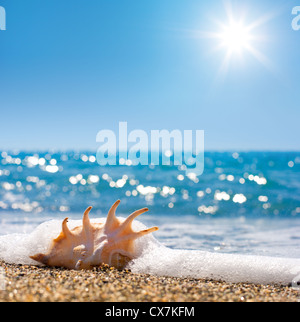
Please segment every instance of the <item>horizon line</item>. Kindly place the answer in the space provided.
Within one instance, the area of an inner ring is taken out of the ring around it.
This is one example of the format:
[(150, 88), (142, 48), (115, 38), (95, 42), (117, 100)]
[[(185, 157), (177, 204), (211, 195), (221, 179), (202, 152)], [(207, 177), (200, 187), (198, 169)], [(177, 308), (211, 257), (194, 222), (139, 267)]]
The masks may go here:
[[(59, 148), (25, 148), (21, 149), (15, 148), (10, 149), (0, 148), (0, 152), (20, 153), (37, 152), (41, 153), (46, 152), (58, 153), (67, 152), (82, 152), (97, 153), (98, 148), (94, 150), (95, 149), (87, 148), (65, 148), (67, 149)], [(300, 148), (298, 149), (264, 149), (260, 148), (256, 149), (237, 149), (229, 148), (227, 149), (208, 149), (204, 150), (204, 154), (206, 152), (220, 152), (218, 153), (227, 152), (238, 152), (242, 153), (253, 152), (287, 152), (285, 153), (291, 152), (295, 153), (299, 152), (300, 154)], [(126, 152), (121, 150), (117, 149), (117, 153), (122, 152)], [(163, 151), (157, 151), (157, 150), (153, 152), (159, 152), (161, 153)], [(173, 152), (175, 150), (169, 149)], [(147, 152), (151, 154), (151, 151)]]

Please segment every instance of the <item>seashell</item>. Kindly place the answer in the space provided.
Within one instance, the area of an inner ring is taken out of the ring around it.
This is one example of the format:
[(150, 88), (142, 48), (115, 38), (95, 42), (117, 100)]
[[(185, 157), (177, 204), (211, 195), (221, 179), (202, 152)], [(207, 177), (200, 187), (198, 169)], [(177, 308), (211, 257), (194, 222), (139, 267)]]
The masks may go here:
[(87, 208), (83, 216), (82, 226), (75, 227), (74, 229), (70, 230), (67, 225), (68, 218), (65, 218), (62, 223), (62, 231), (57, 238), (53, 240), (47, 253), (45, 254), (40, 253), (29, 257), (48, 266), (64, 267), (70, 269), (90, 269), (95, 266), (103, 264), (107, 264), (116, 268), (120, 269), (124, 268), (129, 261), (136, 257), (134, 246), (134, 241), (138, 238), (158, 230), (158, 227), (154, 227), (137, 232), (132, 229), (132, 222), (138, 216), (149, 210), (145, 208), (135, 211), (124, 220), (115, 216), (116, 209), (120, 203), (120, 199), (113, 204), (109, 211), (105, 223), (91, 223), (89, 219), (89, 214), (92, 207)]

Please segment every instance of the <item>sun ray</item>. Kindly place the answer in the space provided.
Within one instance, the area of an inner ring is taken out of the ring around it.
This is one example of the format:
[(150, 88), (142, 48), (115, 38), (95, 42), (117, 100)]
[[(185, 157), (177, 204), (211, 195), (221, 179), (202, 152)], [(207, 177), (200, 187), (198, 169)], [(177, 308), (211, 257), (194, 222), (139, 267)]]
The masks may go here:
[(246, 48), (249, 53), (253, 55), (256, 59), (268, 69), (272, 71), (275, 68), (272, 65), (270, 60), (262, 53), (260, 51), (249, 44), (248, 44)]
[(225, 18), (223, 21), (211, 16), (212, 26), (215, 25), (211, 31), (194, 31), (195, 38), (203, 38), (215, 40), (215, 46), (211, 47), (210, 53), (218, 51), (219, 52), (224, 51), (224, 57), (221, 62), (221, 65), (219, 69), (219, 77), (229, 72), (230, 66), (245, 61), (248, 55), (252, 57), (273, 73), (274, 67), (271, 62), (261, 51), (259, 46), (269, 40), (266, 36), (263, 31), (262, 25), (266, 23), (277, 15), (277, 13), (273, 11), (259, 17), (252, 21), (246, 18), (246, 14), (249, 12), (244, 8), (240, 8), (239, 11), (233, 9), (231, 1), (224, 1)]

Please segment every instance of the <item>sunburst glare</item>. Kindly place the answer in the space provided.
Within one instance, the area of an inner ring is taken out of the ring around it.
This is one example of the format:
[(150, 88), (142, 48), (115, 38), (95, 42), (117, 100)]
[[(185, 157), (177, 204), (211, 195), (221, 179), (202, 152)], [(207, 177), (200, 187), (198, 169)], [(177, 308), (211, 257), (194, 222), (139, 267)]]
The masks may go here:
[[(271, 70), (273, 69), (269, 60), (261, 51), (259, 42), (265, 41), (267, 40), (260, 26), (272, 18), (274, 14), (270, 14), (270, 13), (251, 22), (247, 22), (243, 13), (244, 12), (236, 12), (234, 16), (231, 5), (225, 6), (226, 16), (225, 21), (216, 20), (214, 21), (217, 27), (214, 31), (206, 32), (198, 31), (198, 37), (204, 38), (215, 39), (216, 43), (213, 49), (216, 51), (224, 51), (224, 58), (221, 64), (220, 71), (221, 73), (226, 74), (230, 65), (237, 62), (237, 60), (244, 61), (246, 57), (250, 55), (267, 68)], [(235, 18), (239, 16), (239, 20)]]

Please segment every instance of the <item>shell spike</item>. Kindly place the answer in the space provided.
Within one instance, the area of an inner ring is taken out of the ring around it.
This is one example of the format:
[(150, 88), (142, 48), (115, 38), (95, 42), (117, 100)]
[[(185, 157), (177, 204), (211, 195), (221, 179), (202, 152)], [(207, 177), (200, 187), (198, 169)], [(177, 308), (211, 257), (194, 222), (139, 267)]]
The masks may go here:
[(126, 233), (126, 229), (127, 230), (131, 228), (131, 225), (134, 219), (140, 215), (148, 211), (150, 209), (146, 208), (142, 208), (134, 212), (126, 218), (126, 219), (120, 226), (118, 230), (119, 230), (119, 233)]
[(134, 233), (135, 237), (134, 235), (134, 239), (136, 239), (151, 233), (157, 231), (159, 228), (155, 226), (156, 227), (152, 227), (148, 229), (147, 229)]
[(39, 253), (32, 256), (28, 256), (32, 259), (39, 262), (45, 264), (46, 266), (48, 262), (48, 258), (45, 254)]
[(106, 231), (110, 231), (114, 229), (115, 229), (119, 222), (118, 221), (115, 215), (116, 210), (121, 201), (119, 200), (117, 200), (112, 206), (109, 211), (107, 217), (107, 218), (104, 229)]
[(156, 227), (152, 227), (148, 229), (147, 229), (137, 232), (132, 232), (132, 233), (128, 235), (124, 235), (120, 240), (120, 241), (133, 240), (137, 239), (141, 237), (156, 231), (160, 228)]
[(65, 237), (69, 237), (73, 235), (71, 231), (69, 229), (67, 225), (68, 219), (69, 218), (65, 218), (63, 221), (62, 226), (62, 231), (65, 236)]
[(83, 217), (83, 228), (86, 230), (90, 229), (91, 225), (89, 217), (89, 214), (92, 209), (92, 207), (88, 207), (85, 211)]

